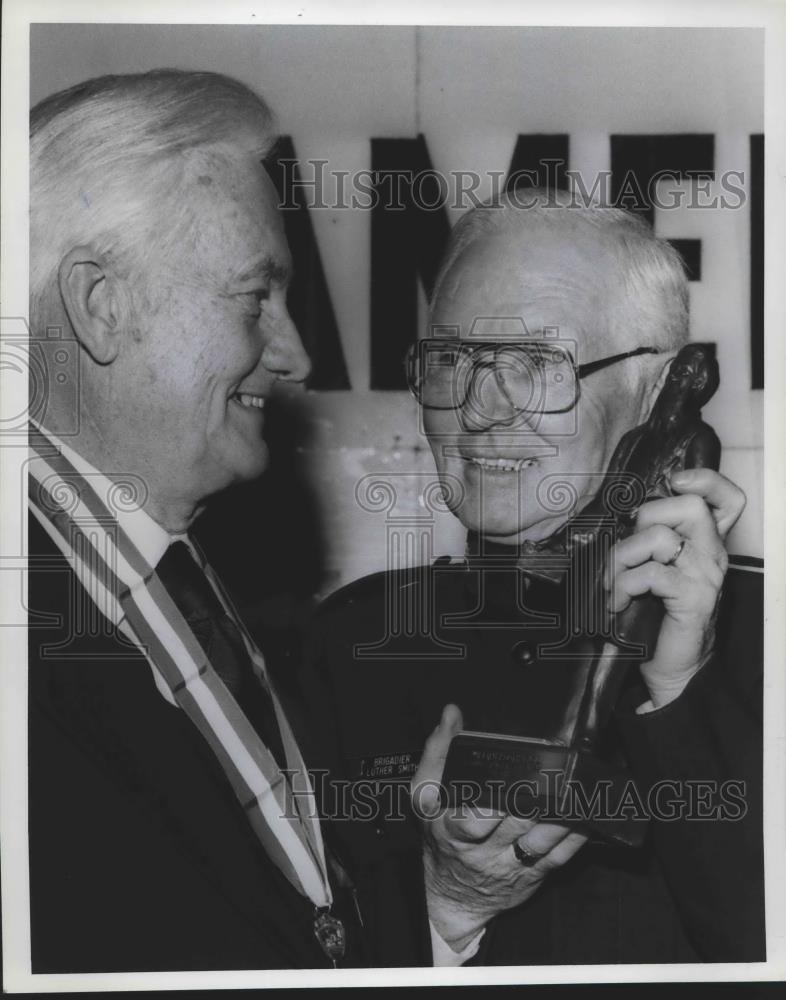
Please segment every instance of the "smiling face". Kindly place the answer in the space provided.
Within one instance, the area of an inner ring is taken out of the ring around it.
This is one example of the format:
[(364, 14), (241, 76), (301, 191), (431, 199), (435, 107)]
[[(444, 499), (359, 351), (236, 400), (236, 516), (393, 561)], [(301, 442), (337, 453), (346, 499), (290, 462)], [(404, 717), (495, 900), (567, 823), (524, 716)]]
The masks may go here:
[(111, 367), (110, 410), (98, 430), (114, 455), (112, 466), (122, 472), (123, 466), (144, 476), (151, 494), (153, 517), (174, 529), (177, 516), (160, 512), (193, 509), (210, 495), (236, 482), (257, 478), (267, 464), (267, 449), (262, 437), (265, 400), (277, 380), (300, 381), (309, 373), (309, 363), (285, 304), (290, 258), (271, 182), (261, 166), (250, 158), (233, 162), (214, 154), (200, 153), (188, 162), (185, 180), (177, 195), (192, 207), (193, 216), (165, 253), (151, 250), (143, 294), (132, 288), (136, 327), (124, 340), (121, 356)]
[[(632, 358), (581, 379), (579, 402), (568, 413), (516, 414), (490, 379), (484, 382), (483, 405), (459, 410), (423, 410), (423, 421), (440, 475), (455, 477), (463, 486), (463, 495), (452, 509), (464, 525), (502, 544), (546, 538), (594, 496), (620, 436), (641, 421), (646, 394), (643, 380), (630, 379), (621, 367), (639, 363)], [(456, 325), (461, 338), (507, 339), (513, 320), (520, 317), (522, 333), (529, 339), (544, 338), (544, 330), (558, 329), (558, 342), (569, 345), (579, 365), (639, 346), (634, 337), (620, 345), (608, 335), (607, 310), (612, 297), (606, 276), (615, 272), (611, 255), (584, 234), (565, 235), (542, 229), (524, 236), (497, 235), (478, 238), (461, 253), (442, 282), (432, 313), (430, 329)], [(574, 491), (579, 500), (571, 509), (561, 501)]]

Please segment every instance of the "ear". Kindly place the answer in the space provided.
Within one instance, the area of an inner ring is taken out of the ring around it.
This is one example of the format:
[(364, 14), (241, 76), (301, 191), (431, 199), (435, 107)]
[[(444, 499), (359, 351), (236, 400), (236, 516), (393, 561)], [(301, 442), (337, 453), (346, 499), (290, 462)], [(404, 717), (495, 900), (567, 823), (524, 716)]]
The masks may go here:
[(647, 419), (658, 397), (664, 386), (668, 376), (672, 361), (674, 360), (675, 354), (673, 353), (668, 356), (666, 361), (660, 370), (655, 381), (645, 392), (643, 407), (645, 420)]
[(119, 350), (122, 327), (122, 320), (116, 277), (101, 255), (88, 245), (72, 248), (62, 259), (58, 271), (59, 288), (62, 300), (76, 337), (98, 364), (108, 364), (115, 360)]

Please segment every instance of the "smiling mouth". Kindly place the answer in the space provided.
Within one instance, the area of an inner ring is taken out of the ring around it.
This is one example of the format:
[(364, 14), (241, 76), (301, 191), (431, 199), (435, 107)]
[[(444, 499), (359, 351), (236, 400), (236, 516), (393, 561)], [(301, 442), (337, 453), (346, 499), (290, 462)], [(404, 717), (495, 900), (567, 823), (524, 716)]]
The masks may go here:
[(461, 456), (465, 461), (484, 469), (500, 472), (518, 472), (525, 468), (534, 466), (537, 462), (537, 458), (489, 458), (478, 456)]
[(264, 408), (265, 399), (263, 396), (246, 393), (236, 393), (230, 398), (235, 402), (244, 407), (249, 408), (255, 408), (261, 410)]

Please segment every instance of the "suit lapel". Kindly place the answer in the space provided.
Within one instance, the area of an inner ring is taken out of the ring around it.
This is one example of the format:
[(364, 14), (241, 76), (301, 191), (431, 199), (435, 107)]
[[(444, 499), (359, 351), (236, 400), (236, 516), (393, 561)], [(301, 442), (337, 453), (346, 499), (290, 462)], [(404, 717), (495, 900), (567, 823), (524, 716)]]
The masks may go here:
[(323, 964), (318, 946), (312, 947), (311, 908), (270, 861), (256, 837), (211, 750), (182, 711), (166, 701), (157, 690), (147, 658), (111, 625), (89, 598), (50, 538), (31, 514), (29, 532), (31, 568), (36, 562), (47, 569), (31, 570), (29, 607), (37, 620), (48, 624), (30, 628), (30, 665), (38, 674), (31, 687), (42, 694), (46, 708), (70, 739), (148, 821), (160, 842), (160, 864), (171, 850), (188, 859), (195, 877), (208, 883), (265, 936), (281, 934), (281, 951), (291, 948), (293, 924), (307, 954), (314, 950), (313, 965)]

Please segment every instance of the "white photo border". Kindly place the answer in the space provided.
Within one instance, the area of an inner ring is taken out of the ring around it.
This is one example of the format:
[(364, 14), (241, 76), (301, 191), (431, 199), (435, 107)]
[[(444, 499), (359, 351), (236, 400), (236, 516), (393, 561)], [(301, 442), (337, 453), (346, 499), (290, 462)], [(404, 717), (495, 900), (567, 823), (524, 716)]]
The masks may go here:
[[(512, 2), (450, 4), (450, 25), (700, 26), (761, 27), (765, 30), (765, 132), (766, 136), (765, 319), (768, 384), (765, 399), (765, 549), (769, 571), (766, 579), (765, 770), (765, 827), (767, 962), (751, 964), (701, 964), (382, 969), (33, 975), (30, 970), (29, 901), (27, 849), (26, 638), (24, 628), (0, 628), (0, 842), (2, 846), (2, 905), (5, 990), (12, 992), (105, 991), (347, 986), (673, 982), (721, 982), (731, 980), (779, 980), (786, 977), (786, 838), (784, 830), (786, 775), (786, 674), (781, 665), (786, 642), (786, 553), (782, 511), (786, 488), (783, 376), (786, 371), (786, 303), (784, 275), (786, 271), (786, 107), (786, 6), (780, 3), (639, 2), (622, 3)], [(448, 23), (445, 6), (430, 0), (402, 0), (394, 6), (368, 2), (256, 3), (155, 0), (7, 0), (3, 7), (2, 56), (2, 317), (28, 316), (28, 165), (29, 25), (34, 22), (91, 22), (135, 24), (411, 24), (432, 25)], [(12, 484), (18, 481), (25, 448), (0, 448), (1, 505), (0, 551), (21, 551), (20, 527), (10, 511)], [(19, 381), (2, 386), (2, 413), (21, 412), (26, 404)], [(0, 587), (0, 614), (18, 604), (19, 593)]]

